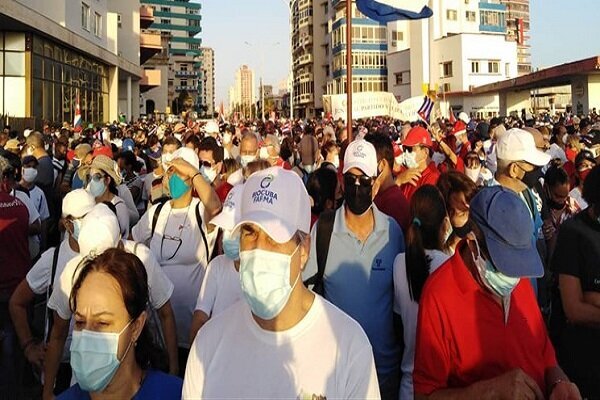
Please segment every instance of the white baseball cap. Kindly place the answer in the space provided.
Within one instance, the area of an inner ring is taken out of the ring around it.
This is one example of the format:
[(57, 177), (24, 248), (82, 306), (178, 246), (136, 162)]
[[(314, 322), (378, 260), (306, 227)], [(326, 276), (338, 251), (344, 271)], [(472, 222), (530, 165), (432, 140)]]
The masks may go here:
[(497, 145), (497, 158), (506, 161), (524, 161), (536, 166), (545, 166), (551, 161), (551, 156), (537, 149), (535, 143), (533, 136), (527, 131), (517, 128), (512, 128), (499, 137)]
[(75, 218), (81, 218), (87, 214), (95, 207), (96, 203), (94, 198), (86, 189), (76, 189), (68, 193), (67, 193), (63, 200), (62, 209), (62, 217), (64, 218), (70, 215)]
[(470, 121), (470, 119), (466, 112), (460, 112), (458, 118), (458, 119), (462, 121), (466, 124), (468, 124)]
[(241, 212), (240, 219), (234, 228), (234, 233), (244, 224), (249, 223), (256, 224), (270, 236), (276, 243), (287, 243), (297, 231), (310, 232), (311, 209), (309, 196), (300, 177), (294, 172), (285, 170), (280, 167), (272, 167), (252, 174), (244, 184), (241, 199)]
[(171, 159), (172, 160), (180, 158), (184, 160), (196, 168), (199, 168), (199, 157), (193, 149), (185, 147), (181, 147), (174, 152)]
[(217, 123), (215, 121), (211, 120), (206, 123), (204, 127), (204, 131), (209, 134), (218, 133), (219, 133), (219, 127)]
[(231, 189), (223, 203), (222, 211), (211, 220), (210, 223), (219, 227), (227, 231), (231, 231), (240, 219), (240, 211), (243, 189), (243, 184), (241, 185), (236, 185)]
[(344, 164), (343, 173), (345, 173), (352, 168), (359, 168), (366, 176), (373, 177), (377, 175), (377, 160), (376, 151), (373, 145), (367, 141), (360, 139), (362, 140), (356, 140), (350, 143), (347, 148), (344, 157)]
[(78, 240), (81, 255), (85, 256), (94, 254), (98, 255), (108, 249), (116, 246), (120, 238), (120, 230), (118, 221), (116, 215), (109, 207), (101, 203), (95, 206), (84, 218)]

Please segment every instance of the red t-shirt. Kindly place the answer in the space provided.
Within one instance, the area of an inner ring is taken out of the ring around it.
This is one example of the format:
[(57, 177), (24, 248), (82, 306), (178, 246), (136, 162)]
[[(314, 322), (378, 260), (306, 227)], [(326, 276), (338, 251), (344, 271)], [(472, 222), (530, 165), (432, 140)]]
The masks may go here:
[(222, 204), (226, 199), (230, 191), (233, 187), (232, 185), (225, 181), (219, 187), (215, 188), (215, 192), (216, 192)]
[(374, 200), (376, 207), (385, 214), (393, 218), (400, 226), (405, 233), (409, 224), (408, 222), (409, 216), (409, 204), (400, 187), (396, 185), (393, 185), (384, 191), (378, 193)]
[(292, 168), (290, 164), (286, 161), (281, 158), (278, 158), (277, 163), (276, 161), (276, 166), (282, 167), (286, 170), (291, 170)]
[(537, 382), (541, 390), (545, 391), (545, 370), (557, 366), (554, 349), (550, 341), (529, 279), (522, 279), (512, 292), (508, 317), (506, 324), (503, 307), (495, 301), (492, 295), (477, 282), (465, 264), (460, 254), (463, 243), (452, 257), (428, 278), (424, 287), (419, 306), (413, 379), (415, 393), (428, 395), (440, 389), (466, 387), (476, 382), (496, 377), (519, 367)]
[(413, 185), (409, 183), (400, 186), (402, 192), (409, 203), (413, 195), (419, 187), (427, 184), (434, 185), (436, 184), (439, 177), (440, 173), (436, 166), (435, 162), (430, 162), (427, 168), (421, 173), (421, 177), (417, 183), (417, 186), (413, 186)]
[(438, 171), (439, 169), (440, 173), (445, 173), (451, 171), (457, 171), (463, 173), (465, 172), (465, 167), (463, 159), (459, 156), (457, 156), (457, 163), (455, 167), (447, 157), (445, 161), (438, 166)]
[(5, 192), (0, 192), (0, 299), (8, 299), (19, 283), (25, 278), (30, 266), (30, 257), (28, 243), (29, 214), (27, 208), (21, 201)]

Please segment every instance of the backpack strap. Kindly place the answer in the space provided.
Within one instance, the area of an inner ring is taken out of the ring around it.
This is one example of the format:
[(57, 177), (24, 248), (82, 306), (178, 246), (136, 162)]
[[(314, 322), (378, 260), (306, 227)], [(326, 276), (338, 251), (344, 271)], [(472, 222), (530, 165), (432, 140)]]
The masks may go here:
[(59, 252), (60, 245), (55, 247), (53, 255), (52, 264), (51, 275), (48, 289), (48, 293), (52, 293), (54, 284), (57, 267)]
[(335, 217), (335, 211), (325, 211), (320, 214), (317, 224), (316, 237), (316, 249), (317, 269), (317, 273), (304, 282), (306, 286), (313, 285), (313, 291), (323, 297), (325, 293), (324, 288), (324, 274), (326, 266)]
[(151, 228), (151, 232), (150, 239), (154, 236), (154, 234), (158, 220), (161, 211), (165, 203), (161, 201), (157, 206), (153, 215)]
[(211, 254), (209, 252), (209, 248), (206, 236), (204, 231), (202, 227), (202, 217), (201, 217), (199, 208), (200, 202), (198, 202), (196, 207), (195, 210), (197, 223), (201, 234), (205, 249), (206, 257), (207, 257), (207, 261), (210, 261)]

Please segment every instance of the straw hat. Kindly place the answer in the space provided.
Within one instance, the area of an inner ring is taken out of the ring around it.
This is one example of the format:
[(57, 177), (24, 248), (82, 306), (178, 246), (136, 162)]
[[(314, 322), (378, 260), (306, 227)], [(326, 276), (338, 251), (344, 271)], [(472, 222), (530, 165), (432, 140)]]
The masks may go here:
[(91, 169), (95, 169), (100, 170), (111, 177), (114, 181), (117, 186), (121, 184), (122, 181), (117, 163), (110, 158), (104, 155), (99, 155), (95, 157), (90, 165), (79, 168), (78, 173), (79, 177), (83, 180), (85, 180)]

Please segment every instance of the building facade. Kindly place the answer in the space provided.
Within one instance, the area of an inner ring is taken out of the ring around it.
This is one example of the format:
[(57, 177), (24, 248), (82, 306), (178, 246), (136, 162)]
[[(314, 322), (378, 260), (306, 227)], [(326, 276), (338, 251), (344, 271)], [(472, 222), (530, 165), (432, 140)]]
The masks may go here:
[(529, 43), (530, 19), (530, 0), (500, 0), (506, 7), (507, 38), (508, 40), (517, 42), (517, 52), (518, 74), (521, 76), (532, 72), (531, 56)]
[(257, 98), (256, 94), (255, 77), (254, 71), (246, 65), (242, 65), (236, 72), (235, 82), (233, 87), (230, 88), (229, 93), (230, 112), (247, 117), (252, 117), (257, 115), (256, 106), (256, 102)]
[(148, 91), (144, 96), (145, 108), (154, 105), (154, 114), (162, 114), (179, 113), (186, 110), (191, 105), (194, 110), (198, 111), (198, 107), (202, 101), (201, 38), (197, 37), (201, 30), (201, 5), (187, 0), (139, 0), (143, 4), (153, 8), (154, 20), (149, 29), (161, 34), (162, 40), (166, 45), (165, 51), (149, 60), (148, 65), (167, 74), (167, 90), (163, 87)]
[(430, 4), (434, 13), (430, 19), (414, 21), (401, 21), (388, 24), (388, 40), (390, 51), (387, 58), (388, 64), (388, 91), (394, 94), (398, 101), (422, 95), (428, 91), (434, 91), (439, 99), (441, 112), (444, 117), (448, 114), (450, 107), (456, 112), (462, 111), (485, 118), (499, 113), (499, 99), (497, 95), (483, 95), (475, 96), (470, 93), (473, 88), (490, 83), (517, 77), (517, 42), (507, 40), (506, 15), (506, 6), (499, 1), (431, 0)]
[(212, 48), (204, 47), (202, 49), (201, 74), (201, 105), (203, 108), (202, 113), (212, 118), (215, 112), (215, 64), (214, 51)]
[[(97, 0), (58, 0), (50, 2), (42, 0), (17, 0), (0, 2), (0, 62), (4, 67), (0, 72), (0, 113), (18, 118), (35, 118), (37, 127), (44, 120), (56, 122), (73, 121), (75, 105), (78, 98), (83, 121), (93, 123), (117, 120), (120, 112), (127, 113), (128, 118), (135, 118), (138, 112), (139, 84), (144, 74), (140, 64), (140, 9), (138, 0)], [(119, 30), (119, 18), (121, 7), (127, 9), (128, 24)]]

